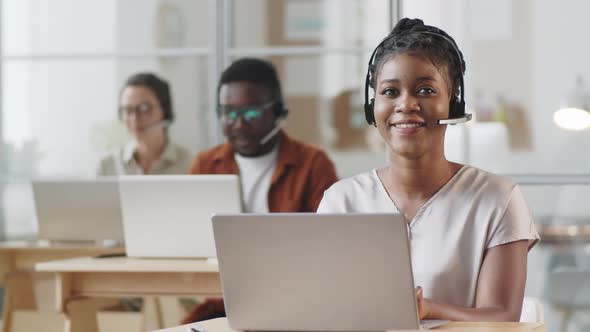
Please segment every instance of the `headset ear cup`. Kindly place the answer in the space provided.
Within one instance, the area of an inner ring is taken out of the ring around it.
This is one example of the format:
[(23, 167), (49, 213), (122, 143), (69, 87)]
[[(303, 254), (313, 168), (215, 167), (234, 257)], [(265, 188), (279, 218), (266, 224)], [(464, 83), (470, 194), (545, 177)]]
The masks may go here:
[(281, 109), (281, 116), (282, 118), (286, 118), (289, 112), (289, 111), (286, 107), (282, 106)]
[(449, 118), (456, 118), (457, 110), (456, 111), (457, 104), (457, 100), (455, 96), (452, 96), (449, 103)]
[(458, 106), (458, 112), (460, 117), (465, 116), (466, 114), (466, 108), (465, 101), (463, 100), (457, 102)]
[(276, 118), (286, 118), (289, 112), (287, 108), (285, 107), (283, 102), (281, 101), (280, 101), (276, 103), (275, 109), (274, 111)]
[(465, 115), (465, 106), (464, 102), (459, 101), (457, 96), (453, 96), (451, 99), (449, 107), (449, 118), (457, 118), (461, 117)]
[(369, 125), (373, 125), (376, 126), (376, 123), (374, 115), (374, 98), (371, 98), (371, 99), (368, 105), (365, 106), (365, 114), (366, 120)]

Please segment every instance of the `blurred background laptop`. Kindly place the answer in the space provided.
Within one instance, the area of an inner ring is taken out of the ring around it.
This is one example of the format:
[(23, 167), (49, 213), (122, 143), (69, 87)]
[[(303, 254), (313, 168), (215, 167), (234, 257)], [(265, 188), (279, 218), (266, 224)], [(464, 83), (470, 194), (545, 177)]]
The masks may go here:
[(238, 175), (150, 175), (148, 176), (125, 176), (119, 178), (120, 191), (123, 215), (124, 235), (128, 257), (215, 257), (215, 246), (211, 223), (212, 213), (241, 213), (241, 199)]
[(121, 242), (123, 238), (121, 215), (121, 210), (117, 180), (112, 178), (94, 180), (32, 180), (32, 186), (38, 225), (38, 238), (55, 241), (95, 241), (114, 240)]

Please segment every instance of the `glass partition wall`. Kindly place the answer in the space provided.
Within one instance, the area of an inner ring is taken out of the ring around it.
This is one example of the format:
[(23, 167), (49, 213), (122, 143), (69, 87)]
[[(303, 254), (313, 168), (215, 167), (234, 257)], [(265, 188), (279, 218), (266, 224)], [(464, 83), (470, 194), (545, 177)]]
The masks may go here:
[(68, 177), (93, 176), (97, 159), (130, 140), (117, 114), (120, 89), (127, 77), (139, 71), (151, 71), (169, 80), (176, 119), (169, 129), (170, 137), (194, 153), (222, 142), (216, 110), (217, 81), (221, 71), (235, 59), (250, 56), (268, 59), (276, 65), (282, 82), (287, 106), (291, 111), (284, 127), (292, 136), (326, 149), (338, 166), (338, 173), (342, 178), (384, 163), (383, 147), (372, 140), (374, 132), (363, 123), (362, 95), (367, 58), (372, 49), (388, 32), (393, 20), (393, 2), (384, 0), (108, 0), (99, 2), (88, 0), (2, 0), (0, 22), (0, 148), (0, 176), (5, 184), (0, 192), (4, 213), (20, 227), (6, 226), (8, 237), (34, 235), (34, 214), (28, 209), (17, 208), (15, 201), (31, 202), (25, 180), (35, 177)]

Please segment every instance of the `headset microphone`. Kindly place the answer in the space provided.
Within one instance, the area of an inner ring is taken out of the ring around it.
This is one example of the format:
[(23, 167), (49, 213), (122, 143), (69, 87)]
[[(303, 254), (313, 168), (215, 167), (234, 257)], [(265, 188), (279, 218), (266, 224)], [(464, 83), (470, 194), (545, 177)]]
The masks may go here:
[(147, 126), (142, 128), (141, 131), (149, 131), (164, 128), (170, 126), (171, 122), (170, 120), (162, 120), (151, 124)]
[(463, 116), (459, 117), (451, 118), (439, 119), (434, 122), (435, 125), (453, 125), (470, 121), (472, 118), (472, 114), (470, 113), (465, 113)]
[(278, 134), (282, 127), (283, 119), (281, 119), (279, 118), (276, 122), (275, 127), (261, 139), (260, 138), (259, 144), (262, 145), (266, 144), (267, 142), (273, 138)]

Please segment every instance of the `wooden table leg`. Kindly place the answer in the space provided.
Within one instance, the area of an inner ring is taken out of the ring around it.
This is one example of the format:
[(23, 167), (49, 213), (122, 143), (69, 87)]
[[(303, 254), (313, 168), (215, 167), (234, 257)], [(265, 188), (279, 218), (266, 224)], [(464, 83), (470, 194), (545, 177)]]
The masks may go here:
[(55, 303), (57, 311), (63, 313), (67, 313), (67, 307), (68, 301), (70, 301), (72, 296), (71, 291), (72, 287), (71, 283), (72, 281), (71, 274), (67, 273), (55, 273), (56, 293), (56, 301)]
[(4, 284), (5, 290), (2, 327), (2, 331), (6, 332), (10, 331), (12, 320), (12, 316), (15, 310), (35, 310), (36, 308), (35, 298), (33, 286), (32, 272), (23, 271), (21, 272), (13, 272), (6, 275)]

